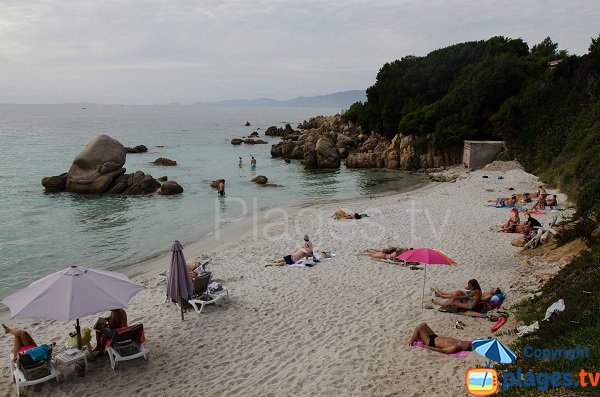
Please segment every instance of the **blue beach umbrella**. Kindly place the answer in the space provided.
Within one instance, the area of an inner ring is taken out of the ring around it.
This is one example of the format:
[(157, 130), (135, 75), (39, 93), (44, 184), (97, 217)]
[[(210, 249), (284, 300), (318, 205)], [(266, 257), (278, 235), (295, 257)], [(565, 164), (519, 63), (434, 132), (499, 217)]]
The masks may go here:
[(513, 352), (506, 346), (496, 339), (477, 339), (472, 342), (472, 348), (479, 354), (487, 359), (495, 362), (508, 364), (513, 363), (516, 359), (516, 354)]

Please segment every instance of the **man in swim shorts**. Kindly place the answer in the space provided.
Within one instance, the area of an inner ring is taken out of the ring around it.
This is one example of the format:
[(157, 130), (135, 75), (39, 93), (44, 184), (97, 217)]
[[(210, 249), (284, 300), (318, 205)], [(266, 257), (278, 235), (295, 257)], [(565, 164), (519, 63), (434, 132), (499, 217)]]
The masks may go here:
[(472, 349), (471, 342), (467, 341), (463, 341), (455, 338), (436, 335), (434, 331), (425, 323), (421, 323), (416, 328), (408, 342), (411, 346), (417, 339), (421, 339), (424, 344), (424, 348), (442, 353), (449, 354), (455, 353), (461, 351), (471, 351)]
[(219, 183), (218, 188), (218, 194), (220, 197), (224, 197), (225, 195), (225, 181), (224, 179)]
[(290, 255), (288, 255), (274, 259), (275, 260), (264, 266), (278, 266), (291, 265), (306, 257), (310, 256), (308, 252), (303, 248), (298, 249)]

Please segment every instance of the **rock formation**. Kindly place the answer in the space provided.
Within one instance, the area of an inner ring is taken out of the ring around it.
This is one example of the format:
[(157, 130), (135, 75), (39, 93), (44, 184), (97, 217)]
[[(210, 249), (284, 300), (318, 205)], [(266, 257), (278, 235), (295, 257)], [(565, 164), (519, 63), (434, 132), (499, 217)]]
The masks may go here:
[(75, 193), (94, 194), (120, 194), (125, 195), (148, 194), (156, 192), (160, 185), (152, 176), (141, 171), (125, 175), (126, 169), (122, 167), (125, 163), (126, 151), (120, 142), (106, 135), (100, 135), (90, 141), (74, 160), (68, 172), (57, 176), (42, 178), (42, 184), (48, 192), (67, 191)]
[(251, 126), (251, 125), (248, 120), (245, 124), (245, 126)]
[(183, 193), (183, 189), (177, 182), (173, 181), (168, 181), (164, 183), (163, 183), (160, 190), (159, 194), (164, 195), (175, 195)]
[(100, 135), (90, 141), (74, 160), (68, 172), (66, 184), (66, 190), (70, 192), (90, 194), (101, 194), (107, 191), (115, 179), (127, 171), (123, 168), (126, 158), (126, 154), (125, 149), (121, 143), (114, 139), (106, 135)]
[(234, 145), (241, 145), (243, 142), (243, 140), (238, 138), (235, 138), (231, 140), (231, 144)]
[(260, 139), (258, 139), (249, 138), (242, 141), (246, 144), (268, 144), (268, 142)]
[(176, 166), (177, 164), (177, 162), (173, 160), (166, 158), (161, 157), (152, 162), (154, 165), (169, 166)]
[(143, 153), (148, 151), (148, 148), (144, 145), (138, 145), (132, 148), (130, 147), (125, 147), (126, 153)]
[(253, 182), (258, 184), (263, 185), (267, 184), (268, 180), (269, 179), (265, 176), (260, 175), (253, 178), (252, 178), (251, 182)]

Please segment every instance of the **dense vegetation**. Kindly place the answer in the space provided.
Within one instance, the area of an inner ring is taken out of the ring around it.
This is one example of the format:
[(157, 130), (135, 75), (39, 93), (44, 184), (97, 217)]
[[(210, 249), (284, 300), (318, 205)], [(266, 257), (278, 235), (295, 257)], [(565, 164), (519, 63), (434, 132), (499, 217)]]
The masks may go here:
[[(432, 134), (434, 145), (439, 148), (462, 145), (463, 139), (501, 139), (508, 142), (510, 150), (504, 153), (504, 158), (517, 158), (531, 171), (575, 197), (580, 196), (584, 189), (600, 190), (600, 186), (590, 186), (600, 172), (600, 37), (592, 40), (588, 53), (582, 56), (569, 55), (548, 38), (531, 48), (520, 39), (494, 37), (486, 41), (467, 42), (434, 51), (423, 57), (408, 56), (384, 65), (379, 72), (375, 84), (367, 89), (367, 101), (354, 103), (345, 114), (345, 120), (359, 124), (365, 131), (374, 131), (392, 137), (397, 134)], [(550, 66), (549, 61), (562, 60), (557, 66)]]

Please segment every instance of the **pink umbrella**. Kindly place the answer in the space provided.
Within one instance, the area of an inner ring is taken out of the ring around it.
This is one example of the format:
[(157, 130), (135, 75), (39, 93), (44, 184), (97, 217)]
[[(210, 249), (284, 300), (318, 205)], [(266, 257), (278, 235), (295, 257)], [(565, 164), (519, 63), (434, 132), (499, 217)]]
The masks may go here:
[(407, 262), (416, 262), (423, 263), (425, 268), (422, 295), (422, 308), (424, 301), (424, 295), (427, 265), (437, 264), (440, 265), (453, 265), (455, 262), (443, 253), (437, 250), (429, 248), (417, 248), (406, 251), (398, 256), (397, 259), (401, 259)]

